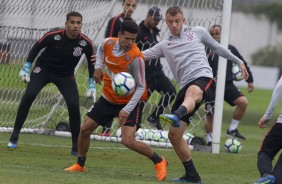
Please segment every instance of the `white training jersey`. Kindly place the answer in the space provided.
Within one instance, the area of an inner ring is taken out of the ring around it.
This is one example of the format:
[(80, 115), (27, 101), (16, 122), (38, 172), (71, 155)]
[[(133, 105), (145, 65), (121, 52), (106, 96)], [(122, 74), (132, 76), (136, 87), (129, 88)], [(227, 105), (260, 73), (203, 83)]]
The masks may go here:
[[(264, 113), (264, 118), (265, 120), (269, 120), (271, 119), (274, 112), (275, 107), (277, 106), (282, 97), (282, 76), (277, 83), (273, 91), (271, 99), (267, 110), (266, 111), (265, 115)], [(282, 110), (281, 110), (278, 117), (276, 122), (278, 123), (282, 123)]]
[(242, 64), (244, 62), (238, 58), (234, 55), (227, 49), (219, 43), (213, 39), (205, 28), (201, 27), (190, 27), (183, 25), (180, 35), (176, 36), (171, 34), (168, 39), (162, 41), (157, 44), (153, 47), (146, 50), (142, 52), (146, 60), (155, 59), (161, 57), (165, 57), (172, 72), (174, 77), (181, 88), (192, 81), (200, 77), (206, 77), (213, 78), (213, 73), (206, 56), (205, 45), (213, 50), (219, 55), (238, 64)]

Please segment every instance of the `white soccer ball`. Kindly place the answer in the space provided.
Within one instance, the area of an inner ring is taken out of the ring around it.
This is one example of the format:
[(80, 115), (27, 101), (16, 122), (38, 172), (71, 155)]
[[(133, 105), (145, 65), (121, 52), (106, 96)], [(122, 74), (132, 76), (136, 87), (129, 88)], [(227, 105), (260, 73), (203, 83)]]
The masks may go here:
[(233, 79), (236, 81), (241, 81), (243, 79), (243, 75), (240, 68), (237, 64), (233, 63), (232, 69)]
[(145, 133), (144, 129), (140, 128), (139, 128), (137, 132), (135, 134), (135, 138), (139, 140), (144, 140), (145, 138)]
[(133, 93), (135, 89), (135, 81), (131, 74), (130, 74), (126, 72), (119, 72), (114, 75), (112, 79), (112, 89), (120, 96), (127, 96)]
[(168, 131), (164, 131), (157, 130), (153, 131), (154, 132), (153, 139), (154, 141), (159, 142), (169, 142), (168, 137)]
[(152, 141), (154, 138), (154, 132), (152, 130), (146, 129), (145, 128), (144, 135), (144, 139), (150, 141)]
[(194, 137), (193, 135), (188, 132), (184, 132), (183, 137), (188, 144), (190, 145), (192, 140)]
[(121, 128), (119, 128), (116, 132), (116, 137), (120, 138), (121, 136)]
[(240, 141), (234, 138), (228, 138), (225, 142), (224, 147), (226, 152), (231, 153), (238, 153), (241, 149), (242, 146), (241, 145)]

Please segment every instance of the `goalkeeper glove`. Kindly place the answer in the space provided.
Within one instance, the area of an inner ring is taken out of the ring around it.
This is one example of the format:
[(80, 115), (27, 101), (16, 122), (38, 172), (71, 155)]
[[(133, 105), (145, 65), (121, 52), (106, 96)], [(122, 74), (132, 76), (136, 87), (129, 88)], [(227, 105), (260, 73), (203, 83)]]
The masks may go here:
[(86, 97), (94, 102), (96, 101), (96, 90), (95, 83), (93, 79), (94, 78), (89, 78), (88, 81), (89, 85), (88, 89), (86, 93)]
[(23, 66), (19, 73), (19, 77), (25, 82), (27, 83), (30, 82), (30, 75), (29, 73), (32, 66), (32, 63), (27, 61), (26, 61)]

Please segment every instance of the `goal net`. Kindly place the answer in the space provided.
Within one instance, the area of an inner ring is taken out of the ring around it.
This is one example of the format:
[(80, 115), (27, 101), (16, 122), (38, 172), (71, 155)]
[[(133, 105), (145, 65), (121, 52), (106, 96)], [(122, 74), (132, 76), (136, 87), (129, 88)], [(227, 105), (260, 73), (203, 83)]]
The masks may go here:
[[(49, 30), (59, 27), (64, 27), (64, 23), (66, 18), (66, 14), (71, 11), (79, 11), (83, 16), (83, 25), (82, 32), (93, 40), (94, 45), (96, 46), (103, 41), (108, 20), (122, 12), (122, 0), (52, 0), (48, 1), (40, 0), (27, 0), (23, 1), (13, 0), (4, 0), (1, 2), (0, 15), (0, 123), (0, 131), (5, 132), (9, 132), (12, 130), (20, 100), (26, 88), (26, 84), (19, 79), (18, 74), (33, 44)], [(222, 20), (222, 12), (224, 0), (137, 0), (137, 8), (133, 14), (133, 18), (139, 24), (146, 16), (149, 9), (153, 6), (158, 6), (162, 11), (163, 18), (168, 7), (173, 6), (178, 6), (182, 8), (187, 25), (192, 26), (202, 26), (207, 29), (214, 24), (221, 24)], [(49, 84), (39, 93), (30, 110), (22, 131), (32, 133), (46, 132), (46, 130), (55, 130), (59, 123), (68, 122), (68, 113), (65, 102), (55, 85)], [(163, 94), (154, 91), (149, 99), (146, 103), (143, 113), (142, 131), (144, 135), (142, 138), (142, 133), (136, 138), (144, 139), (150, 143), (161, 146), (170, 147), (168, 142), (159, 137), (166, 136), (167, 131), (163, 131), (161, 136), (147, 121), (148, 116), (154, 111)], [(88, 72), (86, 63), (82, 57), (80, 64), (76, 68), (76, 76), (80, 97), (80, 106), (82, 123), (85, 115), (93, 102), (83, 96), (88, 86)], [(187, 141), (191, 142), (191, 137), (198, 134), (203, 135), (203, 125), (206, 112), (201, 108), (196, 114), (187, 132)], [(116, 141), (120, 141), (118, 122), (114, 120), (110, 133), (111, 137), (104, 137), (100, 136), (102, 128), (98, 128), (93, 134), (92, 139)], [(161, 20), (158, 26), (160, 30), (160, 40), (167, 38), (169, 33), (168, 29), (164, 20)], [(176, 84), (164, 57), (161, 61), (165, 74)], [(97, 100), (101, 95), (101, 86), (96, 84), (97, 96)], [(70, 135), (70, 133), (55, 131), (56, 135)], [(171, 104), (165, 107), (165, 112), (170, 112)], [(162, 124), (164, 130), (168, 129), (167, 125)], [(177, 92), (179, 86), (175, 85)]]

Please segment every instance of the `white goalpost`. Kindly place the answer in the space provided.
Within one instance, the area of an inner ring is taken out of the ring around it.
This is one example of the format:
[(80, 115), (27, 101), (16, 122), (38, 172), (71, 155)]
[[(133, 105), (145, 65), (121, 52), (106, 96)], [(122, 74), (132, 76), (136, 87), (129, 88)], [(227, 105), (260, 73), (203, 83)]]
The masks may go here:
[[(17, 110), (21, 97), (25, 90), (26, 85), (18, 78), (18, 74), (34, 42), (44, 35), (48, 31), (57, 27), (64, 27), (64, 23), (66, 18), (66, 14), (71, 11), (79, 11), (83, 16), (83, 23), (82, 33), (91, 38), (96, 48), (104, 39), (105, 31), (108, 21), (112, 17), (122, 13), (122, 0), (52, 0), (48, 1), (40, 0), (27, 0), (23, 1), (13, 0), (3, 0), (1, 4), (0, 13), (0, 132), (11, 132), (15, 121)], [(168, 7), (173, 6), (178, 6), (182, 8), (187, 25), (192, 26), (201, 26), (208, 29), (215, 24), (219, 24), (223, 26), (222, 40), (224, 44), (228, 41), (230, 16), (231, 10), (230, 4), (231, 0), (137, 0), (137, 8), (132, 16), (138, 25), (146, 16), (149, 9), (153, 6), (157, 6), (162, 10), (163, 18)], [(63, 98), (56, 87), (52, 84), (48, 84), (40, 93), (32, 105), (25, 123), (21, 132), (47, 134), (62, 136), (70, 136), (69, 132), (55, 130), (58, 124), (68, 122), (68, 112)], [(164, 130), (161, 134), (146, 122), (147, 117), (153, 112), (161, 97), (161, 93), (153, 92), (150, 98), (146, 103), (142, 117), (142, 126), (143, 134), (139, 132), (138, 139), (142, 139), (151, 145), (168, 148), (172, 148), (167, 138), (167, 131), (168, 125), (163, 125)], [(81, 116), (82, 122), (85, 115), (93, 102), (83, 96), (88, 86), (88, 72), (85, 57), (82, 57), (75, 71), (79, 91)], [(205, 110), (202, 107), (196, 114), (185, 134), (185, 138), (189, 144), (194, 137), (204, 137)], [(215, 122), (220, 122), (220, 126), (214, 123), (214, 140), (215, 148), (212, 152), (216, 153), (219, 148), (221, 123), (223, 107), (223, 101), (216, 97), (220, 100), (216, 102), (215, 117)], [(117, 121), (115, 119), (111, 129), (111, 137), (100, 136), (102, 129), (97, 129), (90, 138), (97, 140), (116, 142), (120, 142), (120, 138), (118, 134), (119, 129)], [(169, 33), (164, 19), (157, 25), (160, 30), (160, 40), (167, 38)], [(162, 58), (163, 70), (170, 79), (174, 81), (172, 74), (164, 58)], [(97, 100), (101, 95), (101, 86), (96, 84), (97, 96)], [(166, 108), (166, 112), (170, 112), (171, 105)], [(217, 92), (218, 95), (223, 91)], [(175, 86), (177, 90), (179, 86)], [(221, 86), (218, 90), (222, 90)]]

